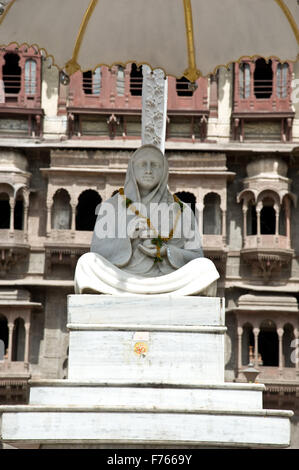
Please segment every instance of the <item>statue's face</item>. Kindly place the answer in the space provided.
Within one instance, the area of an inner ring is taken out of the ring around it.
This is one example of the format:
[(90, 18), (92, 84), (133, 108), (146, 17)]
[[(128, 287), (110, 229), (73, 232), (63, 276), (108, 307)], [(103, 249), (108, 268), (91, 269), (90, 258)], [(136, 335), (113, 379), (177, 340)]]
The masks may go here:
[(150, 192), (154, 188), (157, 186), (162, 176), (163, 164), (161, 158), (158, 154), (152, 153), (150, 151), (144, 152), (134, 163), (134, 171), (136, 179), (138, 185), (141, 190)]

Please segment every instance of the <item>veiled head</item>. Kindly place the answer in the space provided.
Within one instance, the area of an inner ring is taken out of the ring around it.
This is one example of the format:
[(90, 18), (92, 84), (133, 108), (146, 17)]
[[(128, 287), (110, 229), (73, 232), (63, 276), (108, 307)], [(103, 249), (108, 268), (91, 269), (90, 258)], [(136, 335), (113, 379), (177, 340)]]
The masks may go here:
[(125, 193), (127, 197), (134, 201), (141, 201), (146, 204), (151, 202), (155, 202), (159, 203), (167, 200), (168, 192), (167, 188), (168, 178), (168, 165), (167, 160), (161, 151), (153, 145), (144, 145), (135, 151), (129, 162), (125, 184)]

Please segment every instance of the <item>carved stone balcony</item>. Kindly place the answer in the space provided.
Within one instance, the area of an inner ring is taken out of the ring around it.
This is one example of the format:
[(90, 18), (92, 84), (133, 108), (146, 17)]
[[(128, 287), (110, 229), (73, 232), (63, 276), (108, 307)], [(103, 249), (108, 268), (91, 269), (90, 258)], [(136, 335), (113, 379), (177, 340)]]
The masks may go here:
[(241, 251), (241, 255), (245, 261), (252, 266), (253, 270), (257, 269), (261, 273), (265, 280), (267, 280), (276, 272), (281, 270), (282, 266), (290, 263), (292, 259), (294, 252), (291, 248), (290, 244), (290, 240), (288, 237), (280, 235), (253, 235), (244, 237), (244, 245)]
[(46, 272), (50, 273), (52, 269), (53, 265), (68, 265), (73, 270), (74, 270), (79, 257), (90, 250), (92, 232), (88, 231), (57, 230), (56, 230), (51, 230), (45, 243), (46, 257)]
[(14, 265), (24, 258), (29, 254), (30, 248), (28, 241), (26, 232), (19, 230), (15, 230), (11, 231), (8, 229), (0, 229), (0, 278), (5, 277), (8, 272), (11, 268)]

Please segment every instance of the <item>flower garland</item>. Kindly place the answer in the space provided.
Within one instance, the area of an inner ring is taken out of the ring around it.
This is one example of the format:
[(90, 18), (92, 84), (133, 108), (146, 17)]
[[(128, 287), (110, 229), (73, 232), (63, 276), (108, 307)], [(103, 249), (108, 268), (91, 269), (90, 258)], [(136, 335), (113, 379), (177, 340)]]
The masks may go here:
[(151, 230), (156, 234), (155, 238), (151, 239), (152, 244), (156, 246), (156, 256), (154, 261), (155, 263), (163, 261), (161, 254), (161, 247), (173, 238), (174, 232), (179, 219), (184, 208), (183, 204), (177, 196), (173, 194), (174, 201), (179, 204), (180, 210), (177, 215), (175, 221), (174, 226), (169, 233), (168, 237), (162, 237), (160, 235), (152, 224), (150, 219), (142, 215), (139, 210), (138, 211), (134, 205), (133, 207), (133, 201), (126, 197), (125, 193), (123, 188), (119, 188), (119, 193), (125, 201), (126, 208), (128, 208), (137, 216), (146, 220), (147, 226)]

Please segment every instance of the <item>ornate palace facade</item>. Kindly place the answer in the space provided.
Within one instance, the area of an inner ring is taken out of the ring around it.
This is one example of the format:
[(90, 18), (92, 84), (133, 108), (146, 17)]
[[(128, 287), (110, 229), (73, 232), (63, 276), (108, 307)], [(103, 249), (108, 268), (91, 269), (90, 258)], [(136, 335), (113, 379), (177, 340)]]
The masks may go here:
[[(190, 89), (188, 81), (169, 78), (166, 148), (170, 169), (170, 189), (195, 210), (198, 219), (205, 255), (214, 261), (221, 275), (217, 294), (226, 298), (226, 374), (229, 381), (245, 381), (243, 371), (250, 362), (259, 370), (258, 382), (265, 383), (264, 407), (294, 410), (292, 445), (299, 448), (299, 323), (298, 319), (299, 281), (299, 210), (297, 202), (299, 191), (299, 95), (296, 91), (296, 81), (299, 77), (299, 65), (256, 59), (248, 60), (219, 71), (216, 76), (198, 79), (196, 90)], [(67, 376), (68, 333), (66, 325), (66, 295), (73, 293), (73, 276), (78, 257), (89, 250), (97, 203), (107, 199), (122, 186), (129, 156), (140, 145), (142, 73), (136, 66), (99, 68), (92, 72), (77, 72), (68, 83), (61, 78), (56, 68), (36, 50), (11, 47), (0, 52), (0, 403), (26, 403), (30, 381), (46, 378), (63, 378)]]

